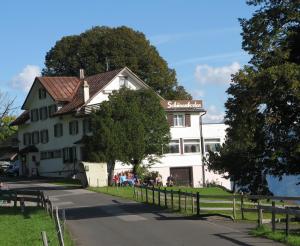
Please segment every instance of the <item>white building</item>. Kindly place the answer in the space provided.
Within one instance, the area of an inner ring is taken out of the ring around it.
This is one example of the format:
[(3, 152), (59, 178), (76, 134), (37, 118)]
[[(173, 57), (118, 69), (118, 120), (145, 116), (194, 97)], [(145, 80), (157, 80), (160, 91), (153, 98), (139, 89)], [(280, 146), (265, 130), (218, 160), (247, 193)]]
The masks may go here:
[[(131, 71), (127, 67), (87, 77), (81, 72), (80, 78), (74, 77), (37, 77), (34, 82), (28, 94), (22, 107), (24, 111), (11, 125), (19, 125), (18, 137), (19, 141), (19, 152), (22, 165), (21, 174), (25, 175), (58, 176), (69, 176), (73, 174), (79, 162), (84, 159), (82, 140), (83, 136), (91, 132), (88, 113), (91, 108), (99, 107), (99, 103), (108, 99), (108, 95), (124, 86), (134, 90), (149, 87)], [(178, 183), (196, 186), (201, 186), (203, 179), (200, 129), (199, 118), (204, 111), (200, 100), (180, 101), (167, 101), (162, 99), (162, 105), (166, 110), (171, 128), (171, 136), (170, 151), (161, 158), (161, 163), (153, 165), (152, 169), (161, 172), (164, 181), (171, 173), (177, 178)], [(219, 125), (215, 127), (203, 125), (203, 139), (218, 139), (222, 142), (224, 137)], [(205, 181), (216, 181), (230, 189), (230, 182), (215, 174), (205, 171)], [(128, 166), (116, 165), (116, 171), (128, 169)]]

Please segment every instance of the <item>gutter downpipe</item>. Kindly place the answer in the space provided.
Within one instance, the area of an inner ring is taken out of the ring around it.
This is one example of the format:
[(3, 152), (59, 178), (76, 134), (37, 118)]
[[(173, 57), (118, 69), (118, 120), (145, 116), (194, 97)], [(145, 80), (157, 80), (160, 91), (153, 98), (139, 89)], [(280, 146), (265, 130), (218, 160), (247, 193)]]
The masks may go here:
[(205, 175), (204, 158), (204, 143), (202, 127), (203, 123), (202, 122), (202, 116), (204, 116), (207, 112), (208, 111), (204, 111), (203, 114), (200, 114), (199, 122), (200, 128), (200, 140), (201, 148), (202, 164), (202, 184), (204, 188), (206, 186)]

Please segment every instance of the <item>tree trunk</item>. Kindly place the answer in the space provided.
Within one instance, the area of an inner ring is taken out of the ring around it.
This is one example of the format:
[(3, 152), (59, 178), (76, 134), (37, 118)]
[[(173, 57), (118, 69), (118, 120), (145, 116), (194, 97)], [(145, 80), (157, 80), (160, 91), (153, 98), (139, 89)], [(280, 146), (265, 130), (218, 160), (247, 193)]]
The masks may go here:
[(139, 161), (135, 159), (135, 161), (134, 159), (132, 163), (133, 167), (133, 174), (137, 175), (135, 174), (137, 174), (137, 170), (139, 166)]
[(108, 173), (108, 185), (111, 186), (112, 186), (113, 182), (113, 176), (114, 176), (113, 174), (115, 166), (115, 161), (113, 160), (114, 161), (110, 161), (107, 163)]

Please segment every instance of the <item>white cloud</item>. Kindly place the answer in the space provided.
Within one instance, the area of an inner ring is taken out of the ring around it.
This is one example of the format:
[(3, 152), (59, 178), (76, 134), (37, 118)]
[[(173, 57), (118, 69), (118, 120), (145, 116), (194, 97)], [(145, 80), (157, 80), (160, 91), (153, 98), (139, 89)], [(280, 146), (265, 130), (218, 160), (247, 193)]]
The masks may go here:
[(225, 113), (218, 110), (216, 106), (214, 105), (210, 105), (207, 110), (206, 116), (205, 114), (203, 117), (203, 122), (208, 123), (220, 123), (224, 121), (224, 119)]
[(213, 67), (205, 64), (203, 65), (198, 65), (196, 66), (195, 75), (196, 80), (200, 82), (202, 84), (212, 83), (216, 84), (225, 83), (229, 83), (231, 80), (231, 74), (233, 74), (237, 72), (241, 67), (239, 63), (235, 62), (230, 65), (221, 67)]
[(40, 76), (41, 72), (40, 67), (39, 67), (35, 65), (26, 65), (20, 73), (13, 78), (11, 82), (11, 86), (16, 89), (20, 89), (24, 91), (24, 92), (28, 92), (35, 78), (35, 77)]

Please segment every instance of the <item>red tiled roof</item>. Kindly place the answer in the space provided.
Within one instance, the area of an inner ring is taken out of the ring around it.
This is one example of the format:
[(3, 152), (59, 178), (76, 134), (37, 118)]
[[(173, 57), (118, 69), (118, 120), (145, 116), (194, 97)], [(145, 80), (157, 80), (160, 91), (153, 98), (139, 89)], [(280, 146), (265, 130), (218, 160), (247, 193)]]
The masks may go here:
[(10, 123), (10, 126), (15, 126), (24, 124), (28, 119), (29, 121), (30, 116), (29, 118), (29, 111), (23, 111), (25, 112), (21, 112), (23, 113), (17, 117), (14, 121)]

